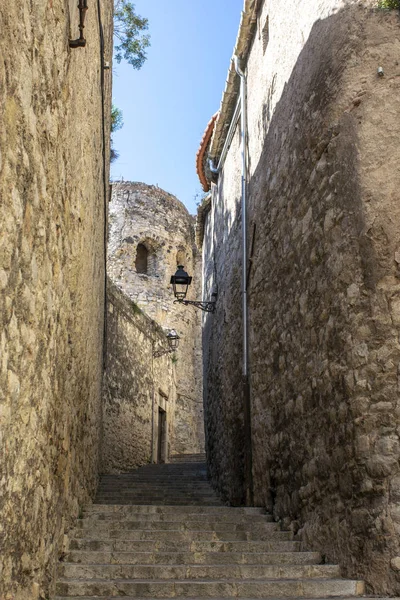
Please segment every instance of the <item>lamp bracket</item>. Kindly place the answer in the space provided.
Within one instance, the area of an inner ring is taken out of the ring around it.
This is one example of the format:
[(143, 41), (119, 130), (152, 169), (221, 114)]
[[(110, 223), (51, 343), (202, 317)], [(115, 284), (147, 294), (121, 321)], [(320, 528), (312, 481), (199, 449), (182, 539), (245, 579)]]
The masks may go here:
[(153, 357), (160, 357), (166, 354), (171, 353), (177, 351), (174, 349), (161, 349), (153, 352)]
[(77, 48), (86, 46), (86, 40), (84, 37), (83, 32), (85, 25), (84, 25), (86, 13), (88, 9), (87, 0), (79, 0), (78, 6), (79, 12), (79, 38), (73, 40), (69, 40), (69, 44), (70, 48)]
[(215, 311), (216, 305), (216, 301), (215, 300), (211, 301), (193, 301), (181, 299), (178, 299), (173, 302), (175, 303), (182, 304), (186, 306), (191, 305), (202, 310), (202, 311), (207, 312), (214, 313)]

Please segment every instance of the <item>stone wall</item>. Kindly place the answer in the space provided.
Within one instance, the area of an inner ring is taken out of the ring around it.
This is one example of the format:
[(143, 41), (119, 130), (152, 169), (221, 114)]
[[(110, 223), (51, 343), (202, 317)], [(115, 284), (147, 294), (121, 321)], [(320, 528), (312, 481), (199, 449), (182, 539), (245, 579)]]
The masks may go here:
[[(102, 473), (115, 473), (126, 472), (150, 462), (156, 462), (159, 455), (162, 461), (167, 462), (173, 445), (176, 390), (175, 358), (172, 353), (154, 357), (154, 352), (167, 347), (165, 332), (116, 287), (109, 282), (107, 289), (107, 344), (106, 367), (104, 379), (104, 396), (102, 454)], [(158, 416), (160, 407), (166, 413), (168, 434), (163, 436), (162, 443), (167, 447), (158, 449)]]
[[(87, 47), (71, 50), (67, 38), (78, 35), (77, 22), (71, 22), (67, 3), (63, 0), (41, 3), (22, 0), (16, 3), (0, 3), (0, 74), (0, 393), (0, 598), (8, 600), (30, 600), (49, 597), (57, 560), (62, 548), (64, 533), (78, 515), (79, 508), (93, 496), (97, 483), (100, 425), (104, 292), (104, 231), (105, 197), (103, 151), (100, 45), (98, 16), (95, 3), (90, 3), (85, 30)], [(112, 2), (102, 0), (101, 5), (105, 38), (105, 59), (111, 61)], [(110, 115), (111, 72), (105, 74), (105, 114)], [(105, 123), (106, 159), (108, 155), (109, 118)]]
[[(284, 524), (299, 533), (307, 548), (321, 551), (328, 561), (340, 562), (344, 576), (364, 577), (373, 592), (398, 594), (400, 590), (399, 565), (399, 432), (399, 254), (400, 236), (397, 191), (400, 184), (398, 139), (400, 131), (397, 106), (400, 76), (398, 57), (400, 40), (397, 14), (354, 6), (335, 11), (335, 2), (326, 2), (320, 15), (296, 5), (290, 15), (280, 3), (264, 2), (247, 64), (249, 109), (249, 248), (251, 259), (249, 282), (250, 354), (253, 467), (255, 503), (267, 506)], [(214, 272), (219, 293), (217, 313), (205, 318), (203, 342), (208, 373), (205, 383), (207, 448), (210, 455), (210, 472), (216, 486), (234, 503), (243, 502), (243, 414), (240, 394), (241, 347), (240, 268), (240, 171), (237, 133), (213, 193), (213, 205), (205, 224), (204, 256), (206, 273)], [(269, 16), (269, 45), (263, 49), (261, 30)], [(385, 70), (382, 79), (376, 74), (379, 65)]]
[[(176, 329), (181, 338), (177, 355), (177, 403), (174, 444), (171, 453), (193, 453), (204, 451), (204, 434), (202, 392), (201, 351), (201, 335), (200, 314), (193, 308), (174, 304), (174, 298), (170, 282), (171, 275), (175, 273), (179, 261), (193, 278), (190, 294), (191, 299), (199, 297), (201, 282), (201, 261), (194, 242), (194, 220), (180, 201), (157, 186), (152, 186), (141, 183), (125, 182), (113, 184), (110, 208), (110, 218), (108, 261), (108, 272), (113, 282), (147, 314), (163, 327)], [(137, 250), (139, 243), (147, 249), (147, 273), (137, 273)]]

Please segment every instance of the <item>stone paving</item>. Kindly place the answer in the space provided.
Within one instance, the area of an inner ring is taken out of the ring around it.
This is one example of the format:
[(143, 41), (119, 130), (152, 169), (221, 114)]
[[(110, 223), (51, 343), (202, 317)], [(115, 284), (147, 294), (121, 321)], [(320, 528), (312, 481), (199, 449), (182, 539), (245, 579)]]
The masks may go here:
[(165, 598), (188, 599), (210, 598), (214, 599), (231, 598), (251, 599), (262, 598), (300, 598), (351, 597), (364, 594), (364, 582), (341, 579), (338, 565), (321, 564), (321, 556), (314, 552), (303, 552), (299, 541), (294, 540), (291, 532), (281, 530), (263, 508), (233, 507), (224, 506), (207, 481), (204, 456), (177, 457), (174, 464), (146, 466), (128, 474), (102, 477), (95, 503), (87, 508), (71, 536), (69, 552), (59, 566), (56, 600), (133, 599)]

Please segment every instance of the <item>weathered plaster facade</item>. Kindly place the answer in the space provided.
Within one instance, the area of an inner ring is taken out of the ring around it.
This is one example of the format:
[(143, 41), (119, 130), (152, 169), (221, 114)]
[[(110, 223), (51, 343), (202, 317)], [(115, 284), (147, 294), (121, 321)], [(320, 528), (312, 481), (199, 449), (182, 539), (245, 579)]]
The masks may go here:
[[(367, 9), (357, 4), (335, 2), (293, 3), (289, 12), (284, 4), (268, 1), (244, 5), (256, 16), (245, 59), (248, 89), (249, 235), (249, 280), (250, 358), (253, 468), (255, 504), (266, 505), (283, 523), (298, 532), (308, 548), (321, 551), (328, 561), (339, 561), (344, 575), (364, 578), (374, 592), (399, 594), (400, 515), (399, 310), (400, 218), (397, 197), (400, 184), (398, 139), (400, 132), (398, 114), (400, 30), (397, 13)], [(212, 479), (227, 499), (235, 503), (243, 502), (243, 400), (241, 396), (241, 346), (240, 173), (240, 136), (237, 128), (213, 193), (211, 209), (205, 213), (203, 253), (205, 290), (216, 283), (219, 294), (216, 314), (204, 317), (206, 439)], [(230, 105), (226, 96), (210, 153), (217, 161), (223, 145), (224, 117), (228, 123), (238, 96), (233, 76)], [(379, 65), (385, 70), (383, 78), (376, 75)]]
[[(105, 237), (104, 217), (107, 203), (104, 192), (109, 173), (103, 169), (108, 160), (109, 118), (105, 124), (106, 147), (103, 148), (100, 39), (96, 3), (90, 3), (85, 30), (87, 48), (69, 49), (68, 38), (78, 36), (78, 20), (71, 22), (68, 3), (62, 0), (42, 4), (21, 0), (16, 3), (0, 3), (0, 74), (0, 412), (0, 597), (4, 600), (32, 600), (49, 597), (57, 560), (62, 549), (64, 534), (78, 514), (79, 508), (93, 496), (97, 483), (101, 405), (102, 345), (103, 333)], [(111, 61), (112, 2), (102, 0), (100, 4), (105, 37), (105, 59)], [(105, 73), (105, 115), (110, 115), (111, 70)]]
[[(113, 183), (109, 217), (108, 272), (113, 282), (148, 315), (164, 328), (175, 329), (181, 337), (176, 363), (177, 391), (174, 438), (172, 442), (172, 453), (196, 453), (204, 450), (204, 431), (202, 397), (201, 339), (200, 316), (193, 308), (175, 304), (170, 282), (171, 275), (175, 273), (178, 263), (183, 264), (188, 272), (194, 276), (190, 298), (198, 298), (201, 281), (201, 265), (194, 241), (194, 220), (180, 201), (160, 188), (140, 183)], [(147, 267), (138, 266), (138, 245), (147, 252)]]
[(107, 289), (107, 344), (106, 367), (104, 379), (104, 403), (102, 449), (102, 472), (109, 473), (126, 472), (150, 462), (167, 462), (171, 452), (171, 443), (174, 438), (176, 391), (175, 357), (170, 354), (154, 356), (155, 352), (167, 347), (164, 330), (146, 315), (116, 287), (109, 282)]

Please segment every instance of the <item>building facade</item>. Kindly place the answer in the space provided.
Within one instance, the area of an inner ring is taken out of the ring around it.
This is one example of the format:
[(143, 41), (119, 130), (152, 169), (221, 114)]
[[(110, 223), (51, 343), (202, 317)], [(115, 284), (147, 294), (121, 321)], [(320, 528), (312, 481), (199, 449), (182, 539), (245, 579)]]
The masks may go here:
[[(239, 62), (232, 60), (219, 114), (198, 155), (198, 169), (210, 195), (199, 212), (203, 242), (203, 277), (205, 294), (218, 287), (217, 311), (203, 319), (204, 383), (206, 442), (211, 479), (227, 500), (235, 504), (249, 501), (268, 508), (283, 524), (299, 535), (307, 547), (321, 552), (329, 562), (340, 562), (343, 574), (364, 578), (375, 593), (400, 592), (399, 397), (399, 265), (400, 225), (397, 191), (400, 184), (397, 100), (400, 77), (397, 55), (399, 50), (397, 13), (358, 3), (333, 1), (292, 3), (246, 0), (234, 54)], [(247, 257), (243, 264), (243, 214), (247, 216), (245, 246)], [(204, 155), (213, 161), (207, 175)], [(243, 212), (243, 176), (247, 209)], [(243, 334), (246, 319), (249, 335)]]
[(105, 219), (107, 204), (111, 95), (111, 70), (103, 67), (112, 60), (112, 2), (105, 0), (90, 4), (85, 23), (86, 47), (71, 47), (69, 41), (79, 39), (79, 13), (76, 1), (53, 0), (50, 4), (22, 0), (17, 3), (0, 3), (0, 74), (0, 404), (0, 503), (1, 521), (0, 544), (0, 598), (7, 600), (33, 600), (52, 597), (56, 563), (63, 551), (64, 534), (75, 521), (82, 506), (90, 501), (96, 491), (98, 479), (102, 401), (103, 326), (105, 275)]
[(174, 425), (169, 447), (170, 454), (195, 453), (204, 451), (204, 428), (202, 398), (201, 334), (200, 316), (194, 308), (176, 304), (169, 280), (181, 263), (193, 277), (191, 293), (195, 298), (201, 285), (201, 259), (196, 247), (194, 235), (194, 220), (180, 201), (157, 186), (131, 182), (117, 182), (112, 185), (109, 220), (108, 273), (113, 283), (147, 315), (167, 331), (173, 329), (180, 335), (179, 348), (173, 356), (176, 378), (176, 401), (173, 419)]

